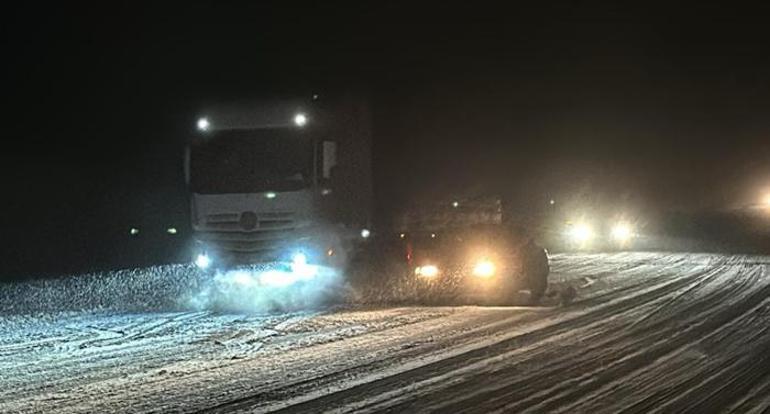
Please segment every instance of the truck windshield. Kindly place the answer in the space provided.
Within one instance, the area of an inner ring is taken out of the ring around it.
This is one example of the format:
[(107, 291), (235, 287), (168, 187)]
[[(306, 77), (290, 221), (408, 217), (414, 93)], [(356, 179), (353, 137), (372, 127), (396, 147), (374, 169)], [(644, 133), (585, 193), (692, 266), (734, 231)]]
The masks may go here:
[(214, 194), (219, 193), (246, 193), (270, 191), (293, 191), (308, 187), (312, 184), (313, 153), (312, 142), (301, 130), (285, 128), (281, 129), (218, 131), (206, 135), (205, 139), (192, 145), (190, 153), (190, 182), (193, 192)]

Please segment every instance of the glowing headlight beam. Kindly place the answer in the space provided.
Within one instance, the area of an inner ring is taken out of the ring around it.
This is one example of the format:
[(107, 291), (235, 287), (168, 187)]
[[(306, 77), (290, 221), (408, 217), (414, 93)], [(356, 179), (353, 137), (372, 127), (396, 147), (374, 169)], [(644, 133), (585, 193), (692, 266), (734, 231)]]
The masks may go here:
[(299, 252), (301, 253), (297, 253), (292, 257), (292, 261), (294, 265), (306, 265), (307, 263), (307, 256), (303, 253)]
[(209, 267), (211, 263), (211, 260), (208, 255), (204, 254), (200, 254), (196, 257), (195, 264), (201, 269), (205, 269)]
[(305, 126), (306, 125), (308, 120), (306, 115), (301, 113), (299, 113), (294, 116), (293, 121), (296, 126), (301, 127)]
[(487, 278), (493, 276), (496, 269), (494, 263), (488, 260), (482, 260), (475, 264), (473, 271), (473, 275), (479, 277), (483, 278)]
[(311, 278), (315, 276), (318, 271), (318, 267), (314, 265), (308, 264), (307, 260), (307, 256), (301, 252), (297, 252), (292, 258), (291, 271), (294, 277), (307, 278)]
[(197, 124), (196, 124), (199, 131), (203, 132), (208, 131), (210, 127), (210, 123), (207, 118), (203, 117), (203, 118), (198, 119)]
[(567, 234), (573, 242), (584, 243), (590, 241), (594, 235), (592, 228), (586, 224), (577, 224), (568, 228)]
[(620, 242), (626, 242), (633, 237), (633, 231), (630, 225), (623, 223), (617, 223), (612, 227), (611, 232), (611, 236), (613, 240)]
[(415, 274), (418, 276), (427, 277), (429, 278), (437, 276), (439, 272), (438, 267), (434, 265), (426, 265), (424, 266), (419, 266), (415, 268)]

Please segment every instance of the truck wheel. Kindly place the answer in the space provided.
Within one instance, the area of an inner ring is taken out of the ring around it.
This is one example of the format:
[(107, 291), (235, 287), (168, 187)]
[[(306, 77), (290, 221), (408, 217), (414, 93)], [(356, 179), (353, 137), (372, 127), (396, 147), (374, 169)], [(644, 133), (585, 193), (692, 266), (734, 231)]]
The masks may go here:
[(547, 279), (548, 274), (536, 274), (534, 275), (528, 275), (529, 282), (528, 285), (529, 285), (530, 297), (532, 304), (538, 304), (546, 291), (548, 282)]

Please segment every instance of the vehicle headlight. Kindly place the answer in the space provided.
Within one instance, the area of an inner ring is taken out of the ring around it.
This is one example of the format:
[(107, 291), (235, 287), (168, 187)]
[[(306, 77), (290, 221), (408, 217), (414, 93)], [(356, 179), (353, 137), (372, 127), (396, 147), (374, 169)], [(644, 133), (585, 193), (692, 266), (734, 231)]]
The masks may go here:
[(629, 224), (625, 223), (617, 223), (612, 227), (611, 232), (611, 236), (613, 240), (623, 243), (629, 241), (633, 236), (633, 229)]
[(438, 267), (434, 265), (426, 265), (424, 266), (419, 266), (415, 268), (415, 273), (417, 276), (428, 277), (434, 277), (438, 275), (439, 271)]
[(307, 257), (304, 253), (301, 252), (295, 253), (292, 258), (292, 263), (295, 265), (301, 266), (307, 264)]
[(308, 260), (306, 254), (299, 252), (294, 254), (292, 258), (291, 269), (292, 273), (299, 276), (309, 278), (314, 276), (317, 274), (318, 270), (317, 266), (308, 264)]
[(199, 254), (196, 258), (195, 263), (200, 269), (206, 269), (210, 266), (211, 262), (210, 258), (207, 254), (203, 253)]
[(473, 271), (473, 275), (479, 277), (485, 278), (490, 277), (494, 275), (496, 270), (496, 267), (494, 263), (488, 260), (481, 260), (474, 265)]
[(569, 227), (566, 234), (572, 241), (580, 243), (584, 243), (590, 241), (594, 235), (593, 230), (588, 224), (581, 223)]

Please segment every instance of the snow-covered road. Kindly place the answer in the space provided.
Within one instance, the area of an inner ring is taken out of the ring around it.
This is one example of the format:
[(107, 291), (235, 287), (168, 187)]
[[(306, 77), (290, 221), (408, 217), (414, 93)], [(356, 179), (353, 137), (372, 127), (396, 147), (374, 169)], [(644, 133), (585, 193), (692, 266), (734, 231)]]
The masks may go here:
[[(53, 305), (49, 302), (73, 295), (71, 302), (82, 302), (70, 289), (56, 285), (2, 286), (0, 324), (0, 412), (245, 412), (281, 410), (294, 412), (347, 411), (526, 412), (762, 412), (770, 407), (770, 257), (638, 253), (555, 255), (552, 261), (554, 291), (564, 291), (569, 285), (578, 292), (571, 304), (559, 305), (554, 298), (544, 307), (349, 307), (265, 315), (181, 309), (158, 299), (151, 311), (112, 307), (102, 301), (93, 307)], [(37, 308), (25, 305), (19, 295), (39, 297)], [(128, 284), (144, 277), (133, 273), (119, 279)], [(87, 280), (78, 282), (78, 292), (91, 289)], [(99, 278), (101, 284), (118, 282)]]

